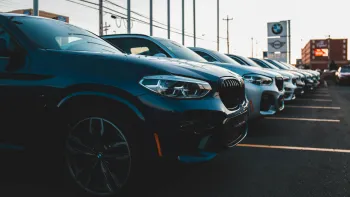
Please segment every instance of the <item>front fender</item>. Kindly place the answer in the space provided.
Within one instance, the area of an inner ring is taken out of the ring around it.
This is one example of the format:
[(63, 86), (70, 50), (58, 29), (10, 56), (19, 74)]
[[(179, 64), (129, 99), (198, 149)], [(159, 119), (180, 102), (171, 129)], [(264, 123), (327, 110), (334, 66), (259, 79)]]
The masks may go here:
[(80, 91), (82, 92), (78, 92), (72, 93), (68, 95), (59, 101), (57, 105), (57, 108), (61, 108), (64, 104), (75, 98), (82, 96), (89, 96), (105, 98), (112, 100), (113, 100), (126, 106), (135, 113), (138, 117), (139, 118), (144, 121), (145, 119), (143, 115), (139, 109), (133, 104), (127, 100), (119, 96), (101, 92), (89, 91)]

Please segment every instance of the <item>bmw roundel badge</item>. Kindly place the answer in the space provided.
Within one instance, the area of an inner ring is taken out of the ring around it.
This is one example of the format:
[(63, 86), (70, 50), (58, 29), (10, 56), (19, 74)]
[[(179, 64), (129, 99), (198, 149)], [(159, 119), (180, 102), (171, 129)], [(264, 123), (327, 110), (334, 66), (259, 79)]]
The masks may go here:
[(282, 33), (283, 29), (283, 27), (280, 23), (276, 23), (272, 25), (272, 32), (277, 35)]

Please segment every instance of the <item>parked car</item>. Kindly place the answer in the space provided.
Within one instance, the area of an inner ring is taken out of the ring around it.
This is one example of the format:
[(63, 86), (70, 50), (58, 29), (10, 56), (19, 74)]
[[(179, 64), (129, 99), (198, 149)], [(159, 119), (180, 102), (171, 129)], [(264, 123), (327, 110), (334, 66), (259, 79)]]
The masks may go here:
[(312, 74), (301, 69), (293, 69), (286, 66), (275, 60), (267, 59), (263, 59), (270, 63), (279, 68), (279, 69), (291, 71), (300, 73), (304, 75), (305, 77), (305, 91), (310, 91), (314, 90), (318, 83), (313, 79), (313, 75)]
[[(263, 70), (259, 67), (249, 67), (241, 65), (236, 61), (224, 54), (216, 51), (200, 48), (188, 47), (192, 50), (210, 62), (219, 62), (228, 64), (232, 65), (227, 68), (241, 75), (247, 82), (246, 88), (246, 92), (248, 99), (251, 103), (251, 112), (252, 118), (256, 118), (261, 116), (272, 115), (279, 111), (282, 111), (284, 107), (285, 83), (283, 82), (284, 78), (281, 74), (274, 72)], [(255, 83), (260, 80), (264, 80), (265, 76), (266, 77), (270, 78), (270, 83), (266, 84), (262, 83)], [(280, 87), (278, 87), (278, 83), (282, 83)], [(261, 110), (254, 110), (259, 109)]]
[(273, 69), (273, 68), (266, 65), (266, 63), (262, 62), (256, 62), (251, 59), (245, 57), (229, 54), (230, 55), (225, 54), (229, 57), (240, 63), (241, 65), (252, 66), (260, 68), (278, 73), (282, 75), (284, 79), (284, 91), (285, 89), (284, 100), (286, 101), (290, 101), (296, 99), (297, 81), (300, 77), (287, 71), (285, 71), (278, 69)]
[[(313, 77), (312, 77), (314, 81), (318, 82), (317, 83), (316, 87), (318, 87), (320, 79), (320, 74), (321, 76), (320, 72), (314, 70), (308, 69), (302, 69), (300, 70), (305, 71), (313, 75)], [(282, 62), (280, 61), (278, 62), (284, 65), (293, 70), (297, 70), (299, 68), (296, 68), (293, 66), (285, 62)]]
[(103, 196), (113, 195), (121, 191), (133, 182), (144, 165), (151, 160), (173, 158), (185, 162), (207, 161), (215, 157), (216, 153), (241, 141), (247, 133), (248, 102), (245, 97), (244, 82), (242, 78), (225, 69), (200, 63), (187, 63), (149, 57), (136, 57), (126, 55), (102, 39), (92, 33), (78, 27), (56, 20), (24, 15), (1, 13), (0, 18), (0, 56), (1, 90), (2, 130), (0, 134), (1, 143), (8, 144), (0, 147), (31, 153), (30, 160), (26, 160), (24, 164), (40, 159), (46, 160), (37, 165), (50, 166), (50, 174), (57, 172), (64, 166), (66, 170), (68, 180), (81, 191), (90, 195)]
[(130, 54), (140, 55), (161, 56), (170, 58), (174, 61), (180, 61), (180, 59), (196, 62), (200, 62), (205, 63), (214, 67), (222, 67), (230, 70), (242, 76), (244, 75), (245, 81), (246, 94), (249, 100), (250, 106), (250, 111), (249, 118), (252, 119), (264, 115), (273, 115), (278, 111), (282, 111), (284, 108), (284, 103), (283, 96), (284, 92), (283, 87), (283, 79), (281, 75), (265, 71), (260, 71), (262, 69), (244, 68), (235, 62), (233, 64), (227, 63), (221, 63), (218, 61), (214, 60), (210, 62), (188, 48), (180, 44), (170, 40), (161, 38), (138, 34), (119, 34), (117, 35), (107, 35), (102, 37), (117, 47), (122, 49), (125, 53)]
[(346, 66), (339, 67), (336, 73), (335, 74), (336, 83), (338, 84), (347, 83), (345, 82), (349, 83), (350, 81), (350, 65), (344, 65)]

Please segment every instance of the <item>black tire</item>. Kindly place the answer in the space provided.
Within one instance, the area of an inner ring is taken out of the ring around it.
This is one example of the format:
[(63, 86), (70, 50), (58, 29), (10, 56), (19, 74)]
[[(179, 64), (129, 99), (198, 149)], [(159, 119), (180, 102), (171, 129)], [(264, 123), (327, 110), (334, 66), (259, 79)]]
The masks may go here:
[(73, 176), (72, 171), (69, 165), (69, 160), (64, 153), (65, 160), (64, 164), (65, 174), (65, 186), (68, 190), (72, 191), (72, 190), (80, 196), (118, 196), (123, 195), (128, 193), (133, 186), (136, 186), (138, 178), (142, 172), (141, 161), (141, 144), (137, 138), (130, 131), (137, 132), (137, 128), (135, 127), (134, 120), (131, 120), (131, 116), (129, 116), (126, 112), (120, 111), (120, 113), (111, 112), (104, 110), (93, 108), (74, 108), (69, 110), (70, 112), (69, 118), (66, 120), (69, 126), (67, 134), (65, 140), (67, 140), (69, 134), (79, 122), (93, 117), (98, 118), (109, 121), (111, 123), (120, 130), (126, 141), (128, 145), (130, 153), (130, 170), (127, 176), (127, 180), (125, 184), (118, 190), (114, 192), (108, 193), (96, 193), (89, 191), (85, 189), (79, 184), (75, 180)]

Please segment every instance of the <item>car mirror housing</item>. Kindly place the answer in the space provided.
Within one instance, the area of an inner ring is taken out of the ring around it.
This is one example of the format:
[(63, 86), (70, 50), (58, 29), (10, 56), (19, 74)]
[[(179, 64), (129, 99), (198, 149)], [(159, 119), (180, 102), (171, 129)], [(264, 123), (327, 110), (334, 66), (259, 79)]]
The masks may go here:
[(168, 57), (163, 53), (158, 53), (152, 56), (156, 57)]

